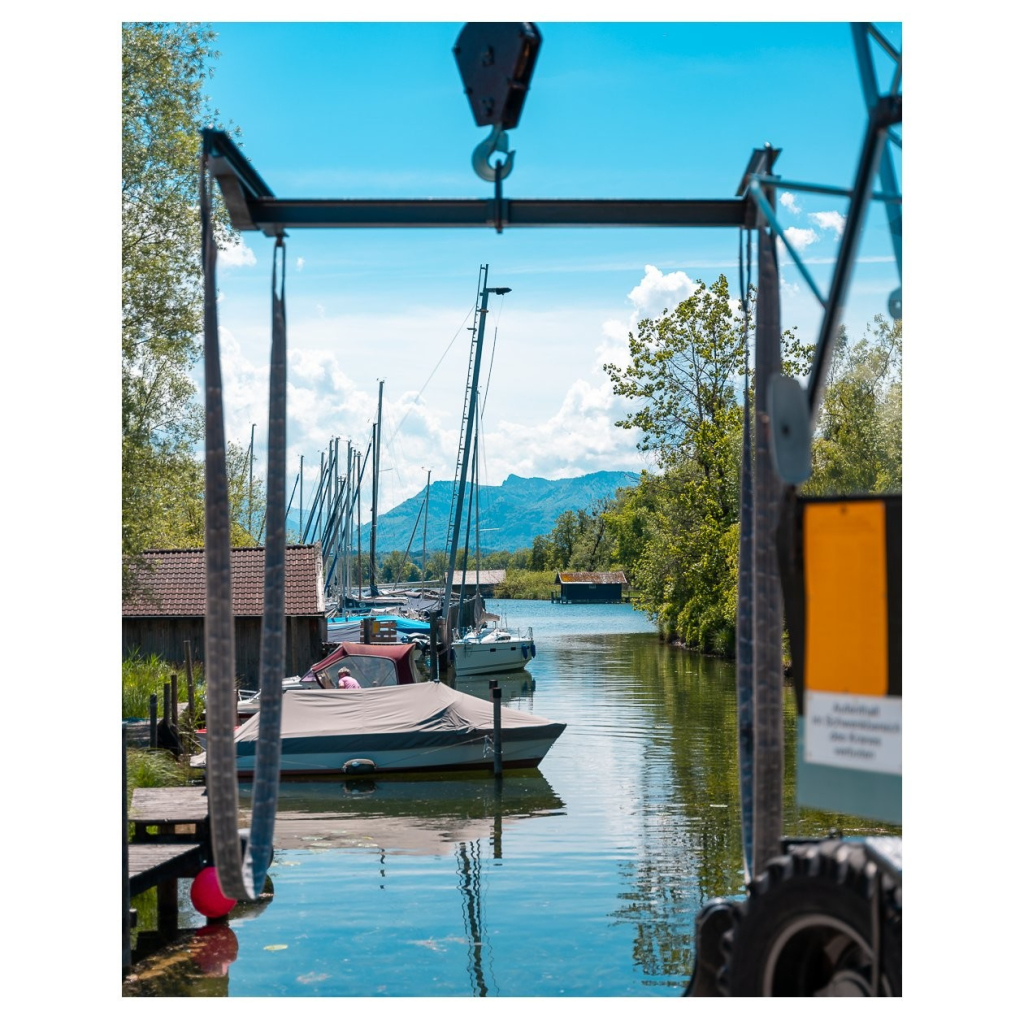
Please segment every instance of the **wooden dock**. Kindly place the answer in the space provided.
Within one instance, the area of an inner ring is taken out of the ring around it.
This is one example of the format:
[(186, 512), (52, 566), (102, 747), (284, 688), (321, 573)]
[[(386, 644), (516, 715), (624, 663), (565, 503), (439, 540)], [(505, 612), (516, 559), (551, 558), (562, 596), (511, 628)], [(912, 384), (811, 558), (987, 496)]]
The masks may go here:
[[(123, 933), (122, 968), (126, 972), (131, 966), (131, 930), (133, 918), (131, 899), (152, 888), (157, 888), (157, 937), (172, 937), (178, 930), (178, 879), (195, 877), (203, 867), (211, 862), (208, 798), (205, 787), (136, 788), (130, 807), (125, 809), (123, 828)], [(130, 825), (134, 827), (132, 839), (128, 839)]]
[(209, 854), (209, 814), (206, 790), (201, 787), (136, 789), (127, 820), (134, 826), (134, 839), (128, 844), (129, 895), (134, 896), (166, 880), (196, 876)]

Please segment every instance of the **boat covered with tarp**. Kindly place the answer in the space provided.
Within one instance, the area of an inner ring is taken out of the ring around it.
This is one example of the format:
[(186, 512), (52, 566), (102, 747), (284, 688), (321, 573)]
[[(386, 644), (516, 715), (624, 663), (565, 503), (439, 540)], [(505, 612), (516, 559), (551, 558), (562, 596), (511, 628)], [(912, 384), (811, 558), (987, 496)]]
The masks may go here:
[[(430, 682), (416, 685), (361, 689), (293, 690), (282, 693), (280, 772), (284, 776), (327, 774), (357, 775), (381, 773), (491, 769), (495, 760), (493, 702), (454, 690), (443, 683)], [(501, 764), (503, 768), (535, 768), (567, 726), (513, 707), (502, 707), (500, 721)], [(260, 717), (258, 712), (235, 731), (235, 747), (239, 776), (250, 776), (254, 773)], [(193, 758), (194, 767), (205, 767), (205, 753)]]

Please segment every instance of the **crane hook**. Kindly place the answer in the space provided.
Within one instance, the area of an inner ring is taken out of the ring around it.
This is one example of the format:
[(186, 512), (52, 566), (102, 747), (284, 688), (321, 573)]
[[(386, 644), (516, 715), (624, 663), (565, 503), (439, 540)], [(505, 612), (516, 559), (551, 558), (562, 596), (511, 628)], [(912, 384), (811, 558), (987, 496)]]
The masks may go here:
[[(492, 127), (491, 134), (475, 148), (472, 155), (472, 165), (476, 173), (481, 179), (492, 182), (508, 176), (512, 169), (515, 151), (509, 151), (507, 132), (497, 124)], [(506, 155), (507, 159), (499, 163), (497, 168), (490, 166), (488, 161), (491, 155), (497, 152)]]

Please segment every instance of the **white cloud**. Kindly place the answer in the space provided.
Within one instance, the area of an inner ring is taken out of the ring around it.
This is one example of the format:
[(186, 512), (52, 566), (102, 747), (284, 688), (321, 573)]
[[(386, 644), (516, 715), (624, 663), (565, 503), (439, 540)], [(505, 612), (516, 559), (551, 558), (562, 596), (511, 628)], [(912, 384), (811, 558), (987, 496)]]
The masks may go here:
[(801, 208), (798, 204), (795, 196), (791, 192), (785, 191), (780, 195), (779, 200), (781, 205), (792, 213), (797, 214), (801, 212)]
[(296, 260), (296, 271), (301, 272), (305, 264), (305, 259), (302, 257), (298, 257)]
[[(425, 467), (431, 467), (434, 480), (450, 480), (454, 474), (470, 344), (464, 310), (416, 308), (325, 317), (315, 300), (289, 320), (288, 451), (289, 492), (304, 456), (304, 492), (311, 496), (319, 478), (320, 456), (338, 436), (365, 455), (377, 409), (377, 377), (385, 375), (380, 506), (384, 512), (419, 492), (425, 484)], [(510, 475), (568, 478), (603, 469), (639, 470), (651, 464), (650, 457), (636, 450), (637, 434), (614, 425), (628, 414), (632, 405), (614, 394), (601, 365), (628, 359), (627, 337), (642, 316), (657, 315), (693, 293), (694, 284), (685, 272), (664, 273), (648, 264), (639, 283), (628, 292), (629, 316), (617, 318), (610, 310), (555, 307), (517, 311), (511, 306), (489, 320), (480, 385), (489, 387), (483, 420), (482, 467), (486, 484), (497, 485)], [(257, 319), (221, 332), (227, 437), (247, 445), (252, 424), (256, 424), (256, 472), (265, 471), (269, 340), (264, 322)], [(497, 349), (491, 362), (492, 327), (500, 325)]]
[(635, 329), (636, 323), (635, 314), (631, 323), (627, 323), (617, 319), (606, 320), (602, 325), (602, 339), (597, 344), (595, 366), (601, 368), (608, 363), (613, 363), (623, 369), (630, 360), (628, 338), (631, 331)]
[(842, 235), (845, 226), (846, 216), (835, 210), (812, 213), (809, 216), (821, 229), (833, 231), (837, 238)]
[(628, 298), (634, 305), (641, 318), (651, 316), (659, 316), (666, 308), (671, 309), (693, 294), (695, 287), (693, 282), (685, 272), (678, 271), (665, 275), (656, 266), (646, 265), (644, 277), (638, 285), (629, 292)]
[(227, 267), (255, 266), (257, 262), (256, 256), (242, 238), (237, 236), (218, 240), (218, 261), (220, 265)]
[(579, 378), (569, 388), (559, 410), (546, 421), (530, 424), (501, 419), (494, 434), (485, 430), (485, 446), (490, 483), (500, 482), (511, 473), (521, 476), (538, 476), (550, 479), (568, 478), (603, 469), (624, 469), (638, 472), (647, 462), (636, 449), (637, 434), (614, 425), (629, 412), (626, 403), (612, 392), (611, 382), (606, 379), (597, 385)]
[(797, 251), (801, 251), (819, 240), (819, 237), (813, 229), (807, 229), (795, 227), (790, 227), (785, 230), (785, 235), (789, 242)]

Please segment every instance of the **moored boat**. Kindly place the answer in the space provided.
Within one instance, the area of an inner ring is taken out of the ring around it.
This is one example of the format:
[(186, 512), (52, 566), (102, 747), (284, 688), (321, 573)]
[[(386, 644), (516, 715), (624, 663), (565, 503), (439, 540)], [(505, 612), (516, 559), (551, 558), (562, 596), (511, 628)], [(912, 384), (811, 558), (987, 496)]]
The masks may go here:
[[(418, 648), (414, 643), (372, 644), (343, 642), (301, 676), (287, 677), (282, 684), (283, 691), (333, 689), (338, 686), (339, 671), (345, 666), (363, 689), (422, 682), (416, 661)], [(242, 691), (237, 706), (238, 719), (247, 720), (259, 711), (259, 691)]]
[[(494, 763), (494, 711), (492, 703), (434, 682), (415, 685), (384, 687), (361, 690), (296, 690), (283, 693), (281, 724), (281, 775), (362, 774), (490, 769)], [(512, 707), (501, 708), (502, 768), (531, 768), (537, 766), (567, 726)], [(235, 746), (239, 776), (246, 777), (254, 773), (259, 725), (259, 713), (235, 731)], [(205, 767), (205, 752), (192, 759), (193, 767)]]
[(525, 630), (511, 630), (506, 626), (488, 623), (452, 641), (451, 646), (451, 655), (457, 676), (478, 675), (494, 672), (498, 673), (522, 670), (537, 654), (531, 626)]

